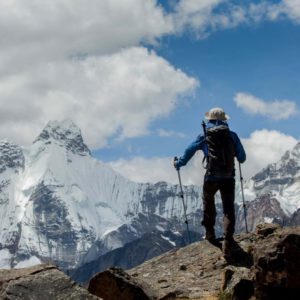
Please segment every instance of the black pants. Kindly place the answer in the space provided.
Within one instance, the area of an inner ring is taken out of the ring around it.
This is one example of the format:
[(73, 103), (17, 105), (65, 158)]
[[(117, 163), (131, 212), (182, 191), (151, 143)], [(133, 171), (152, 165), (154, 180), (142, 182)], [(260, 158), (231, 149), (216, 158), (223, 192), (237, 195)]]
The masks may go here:
[(203, 191), (203, 210), (204, 208), (203, 217), (203, 221), (202, 223), (205, 227), (207, 231), (213, 232), (216, 218), (215, 195), (218, 190), (220, 191), (222, 201), (224, 218), (223, 219), (224, 239), (232, 239), (235, 229), (235, 212), (234, 208), (235, 188), (235, 179), (226, 179), (221, 181), (210, 181), (204, 180)]

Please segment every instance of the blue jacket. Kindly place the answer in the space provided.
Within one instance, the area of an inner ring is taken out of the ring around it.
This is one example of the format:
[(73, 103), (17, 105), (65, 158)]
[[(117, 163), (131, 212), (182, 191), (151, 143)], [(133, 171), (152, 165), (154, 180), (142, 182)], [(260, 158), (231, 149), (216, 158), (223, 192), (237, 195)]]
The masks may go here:
[[(188, 162), (198, 150), (202, 150), (205, 156), (209, 155), (208, 154), (208, 151), (204, 135), (202, 134), (197, 137), (195, 141), (188, 146), (185, 151), (183, 156), (179, 158), (177, 162), (175, 162), (175, 167), (178, 169), (183, 166), (185, 166)], [(231, 131), (230, 132), (231, 136), (235, 146), (235, 155), (237, 159), (240, 163), (243, 163), (246, 159), (246, 154), (244, 149), (238, 136), (235, 132)], [(209, 121), (207, 124), (207, 128), (211, 128), (220, 125), (227, 125), (227, 123), (223, 121)], [(211, 178), (209, 179), (213, 179), (215, 178)], [(233, 176), (234, 178), (234, 173)]]

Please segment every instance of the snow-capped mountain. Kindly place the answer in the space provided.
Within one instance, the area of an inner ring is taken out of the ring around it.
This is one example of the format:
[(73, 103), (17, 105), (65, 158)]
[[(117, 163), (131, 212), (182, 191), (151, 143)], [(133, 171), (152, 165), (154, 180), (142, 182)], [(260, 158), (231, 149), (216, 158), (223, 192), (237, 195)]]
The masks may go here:
[[(92, 261), (109, 252), (138, 239), (152, 231), (159, 236), (168, 237), (168, 241), (173, 248), (176, 243), (171, 237), (180, 235), (186, 228), (183, 217), (183, 206), (179, 194), (179, 186), (161, 182), (154, 184), (132, 182), (114, 171), (106, 164), (92, 157), (89, 149), (84, 142), (79, 128), (71, 121), (55, 122), (48, 123), (30, 147), (21, 147), (7, 141), (0, 142), (0, 268), (21, 267), (51, 260), (64, 269), (71, 269)], [(286, 153), (280, 161), (267, 167), (245, 184), (249, 229), (253, 229), (256, 224), (262, 222), (279, 222), (292, 225), (299, 219), (300, 161), (300, 143), (293, 150)], [(196, 231), (199, 237), (204, 235), (204, 229), (201, 225), (202, 206), (200, 186), (184, 186), (184, 193), (188, 208), (187, 213), (191, 231)], [(237, 213), (237, 232), (244, 230), (243, 208), (241, 204), (240, 186), (237, 179), (236, 201)], [(218, 216), (216, 230), (218, 234), (222, 235), (222, 205), (217, 201)]]
[[(2, 267), (15, 267), (47, 260), (52, 260), (61, 266), (70, 268), (76, 266), (82, 259), (89, 260), (98, 255), (119, 247), (139, 237), (143, 234), (154, 229), (169, 230), (173, 221), (180, 219), (183, 214), (182, 205), (178, 197), (179, 187), (162, 182), (157, 184), (140, 184), (130, 181), (113, 171), (110, 167), (91, 156), (90, 151), (83, 141), (79, 128), (69, 120), (63, 122), (49, 122), (30, 147), (22, 148), (10, 142), (1, 142), (0, 147), (0, 263)], [(196, 187), (189, 187), (185, 188), (190, 213), (199, 209), (199, 197), (200, 189)], [(150, 215), (158, 216), (150, 219)]]
[(289, 215), (296, 211), (300, 206), (299, 202), (300, 186), (300, 143), (298, 143), (291, 151), (287, 151), (282, 157), (280, 161), (269, 165), (260, 172), (255, 175), (250, 182), (249, 186), (256, 195), (260, 195), (272, 192), (273, 195), (277, 198), (280, 203), (283, 210)]
[(296, 213), (300, 208), (300, 143), (299, 143), (291, 150), (286, 152), (278, 162), (269, 165), (250, 179), (249, 181), (245, 183), (245, 198), (247, 202), (248, 220), (250, 224), (250, 229), (254, 229), (257, 224), (263, 222), (275, 222), (284, 225), (295, 224), (297, 218)]

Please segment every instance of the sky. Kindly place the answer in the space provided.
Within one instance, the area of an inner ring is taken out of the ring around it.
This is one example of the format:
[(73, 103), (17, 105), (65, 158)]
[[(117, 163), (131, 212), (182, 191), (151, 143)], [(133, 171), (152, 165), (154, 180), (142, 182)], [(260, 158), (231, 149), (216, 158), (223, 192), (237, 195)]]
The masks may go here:
[[(177, 174), (172, 165), (172, 157), (182, 155), (187, 146), (202, 132), (201, 123), (207, 110), (213, 107), (222, 107), (230, 117), (229, 127), (238, 134), (247, 152), (247, 160), (242, 168), (245, 179), (254, 175), (269, 163), (275, 162), (300, 139), (298, 128), (300, 96), (300, 0), (259, 1), (199, 0), (27, 0), (1, 0), (0, 7), (0, 139), (7, 139), (24, 146), (30, 145), (48, 121), (71, 119), (80, 127), (85, 141), (95, 157), (107, 163), (126, 177), (139, 182), (156, 182), (161, 180), (177, 183)], [(182, 169), (183, 184), (201, 184), (203, 172), (201, 164), (202, 154), (197, 152), (193, 159)]]

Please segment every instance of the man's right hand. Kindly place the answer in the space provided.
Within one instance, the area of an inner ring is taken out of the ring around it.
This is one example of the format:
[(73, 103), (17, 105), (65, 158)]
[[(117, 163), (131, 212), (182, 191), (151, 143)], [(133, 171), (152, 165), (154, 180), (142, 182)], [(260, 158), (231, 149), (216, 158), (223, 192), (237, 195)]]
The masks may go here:
[(173, 162), (173, 164), (176, 170), (179, 170), (181, 168), (177, 166), (178, 160), (178, 158), (179, 157), (175, 156)]

